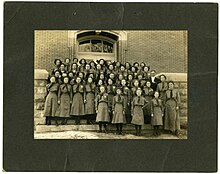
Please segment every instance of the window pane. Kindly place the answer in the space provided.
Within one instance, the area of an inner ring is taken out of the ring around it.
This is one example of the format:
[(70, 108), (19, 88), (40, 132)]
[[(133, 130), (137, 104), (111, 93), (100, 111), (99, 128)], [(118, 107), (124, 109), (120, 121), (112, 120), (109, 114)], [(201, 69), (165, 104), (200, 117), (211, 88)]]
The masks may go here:
[(87, 41), (83, 41), (79, 43), (79, 52), (90, 52), (90, 40), (85, 40)]
[(113, 53), (113, 44), (105, 41), (103, 41), (103, 52), (108, 53)]
[(102, 52), (102, 41), (100, 40), (92, 40), (91, 39), (92, 47), (91, 51), (94, 52)]

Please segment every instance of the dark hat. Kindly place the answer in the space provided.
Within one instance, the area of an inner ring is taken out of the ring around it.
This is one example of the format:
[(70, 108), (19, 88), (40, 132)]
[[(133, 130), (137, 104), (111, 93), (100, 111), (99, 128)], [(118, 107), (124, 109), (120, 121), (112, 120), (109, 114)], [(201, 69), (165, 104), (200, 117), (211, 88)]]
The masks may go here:
[(73, 60), (74, 61), (76, 59), (78, 63), (78, 58), (74, 57)]
[(82, 61), (83, 60), (84, 60), (86, 64), (86, 59), (82, 58), (79, 62), (81, 65)]
[(174, 84), (174, 81), (171, 80), (167, 83), (170, 84), (170, 83)]
[(163, 74), (161, 74), (160, 77), (161, 79), (161, 75), (162, 77), (163, 75), (166, 80), (168, 78)]
[(91, 63), (94, 63), (96, 65), (95, 61), (91, 60), (89, 63), (91, 67)]
[(105, 60), (102, 58), (98, 60), (95, 61), (98, 63), (100, 63), (101, 60), (103, 60), (105, 65)]
[(136, 63), (137, 64), (139, 65), (139, 63), (138, 62), (134, 62), (133, 65), (134, 67)]
[(75, 64), (77, 68), (78, 66), (78, 64), (77, 63), (72, 63), (71, 68), (73, 65), (74, 64)]
[(147, 67), (149, 72), (150, 69), (150, 66), (146, 66), (146, 65), (142, 68), (145, 69), (143, 68)]
[(66, 58), (65, 57), (65, 61), (68, 59), (69, 59), (70, 62), (72, 60), (70, 58)]
[(83, 74), (83, 78), (85, 74), (84, 73), (84, 72), (79, 71), (77, 74), (78, 77), (81, 72)]
[(69, 77), (68, 76), (64, 76), (64, 78), (62, 75), (62, 80), (63, 82), (65, 78), (68, 78), (69, 81)]
[(118, 89), (122, 91), (122, 87), (120, 86), (116, 88), (116, 92)]
[(58, 69), (54, 71), (54, 74), (57, 72), (61, 73)]
[(130, 69), (131, 72), (132, 68), (135, 68), (135, 71), (137, 71), (137, 67), (133, 66), (131, 66)]
[(61, 65), (62, 63), (63, 62), (59, 59), (55, 59), (54, 62), (55, 65), (56, 63), (56, 61), (59, 60)]

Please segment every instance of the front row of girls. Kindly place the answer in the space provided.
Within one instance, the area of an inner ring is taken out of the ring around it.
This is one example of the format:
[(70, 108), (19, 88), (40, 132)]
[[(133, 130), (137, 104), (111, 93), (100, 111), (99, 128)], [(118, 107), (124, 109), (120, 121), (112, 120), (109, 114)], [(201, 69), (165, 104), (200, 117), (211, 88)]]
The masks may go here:
[[(93, 79), (88, 77), (88, 82), (85, 86), (81, 84), (81, 77), (76, 77), (76, 84), (72, 86), (69, 83), (69, 77), (63, 77), (63, 84), (59, 85), (56, 81), (56, 77), (52, 76), (50, 78), (50, 82), (46, 87), (48, 92), (45, 103), (45, 110), (46, 124), (51, 125), (51, 119), (54, 118), (57, 126), (59, 125), (57, 120), (60, 116), (62, 119), (62, 124), (67, 124), (67, 118), (74, 116), (78, 125), (80, 122), (80, 117), (86, 115), (95, 117), (96, 121), (99, 125), (99, 132), (103, 132), (107, 133), (107, 125), (110, 123), (115, 124), (117, 129), (117, 134), (122, 134), (123, 124), (130, 123), (134, 124), (137, 136), (141, 136), (141, 129), (145, 122), (145, 112), (150, 112), (150, 122), (154, 129), (154, 136), (160, 135), (159, 127), (164, 125), (164, 129), (170, 131), (174, 134), (178, 135), (180, 128), (179, 112), (180, 96), (178, 91), (174, 88), (174, 84), (172, 81), (168, 82), (168, 90), (166, 90), (162, 97), (158, 91), (154, 91), (149, 88), (143, 89), (136, 87), (135, 94), (131, 99), (130, 106), (128, 104), (128, 97), (124, 93), (123, 85), (116, 88), (116, 95), (107, 92), (111, 86), (106, 87), (102, 85), (96, 91), (96, 86), (92, 83)], [(154, 99), (148, 100), (148, 95), (145, 94), (151, 92), (154, 94)], [(132, 118), (126, 117), (126, 113), (130, 113), (131, 117)], [(148, 86), (151, 85), (147, 82)]]

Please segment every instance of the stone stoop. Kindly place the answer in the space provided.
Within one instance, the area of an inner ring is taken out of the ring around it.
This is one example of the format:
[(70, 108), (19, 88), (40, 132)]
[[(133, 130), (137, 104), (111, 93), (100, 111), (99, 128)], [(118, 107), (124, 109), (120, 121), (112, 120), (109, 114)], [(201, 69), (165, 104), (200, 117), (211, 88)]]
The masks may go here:
[[(86, 125), (80, 124), (82, 125), (58, 125), (60, 126), (52, 125), (36, 125), (36, 133), (52, 132), (56, 132), (73, 131), (98, 131), (99, 129), (99, 128), (98, 124), (90, 125)], [(127, 125), (123, 125), (123, 130), (126, 131), (135, 131), (135, 129), (134, 125), (130, 124), (125, 124)], [(144, 130), (152, 130), (152, 126), (150, 124), (146, 124), (142, 126), (143, 131)], [(116, 131), (116, 129), (115, 125), (108, 125), (107, 127), (108, 131)]]

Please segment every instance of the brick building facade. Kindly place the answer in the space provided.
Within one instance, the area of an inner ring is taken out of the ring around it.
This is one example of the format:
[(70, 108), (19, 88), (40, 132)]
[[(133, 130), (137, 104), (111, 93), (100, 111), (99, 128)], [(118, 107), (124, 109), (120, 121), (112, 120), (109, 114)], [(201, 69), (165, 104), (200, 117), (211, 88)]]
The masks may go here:
[[(187, 31), (161, 31), (157, 30), (151, 31), (140, 31), (136, 30), (126, 31), (114, 31), (110, 30), (94, 31), (83, 30), (78, 31), (74, 30), (70, 31), (64, 30), (35, 30), (35, 69), (45, 69), (49, 72), (53, 66), (53, 62), (55, 58), (60, 58), (63, 60), (68, 57), (72, 58), (75, 57), (90, 59), (97, 59), (102, 58), (107, 59), (112, 59), (123, 62), (128, 61), (132, 63), (137, 61), (138, 62), (142, 61), (151, 66), (151, 69), (155, 69), (159, 72), (176, 73), (187, 73)], [(110, 53), (86, 52), (80, 52), (79, 47), (80, 41), (84, 42), (89, 39), (91, 43), (95, 40), (103, 40), (102, 43), (107, 42), (112, 43), (113, 51)]]

